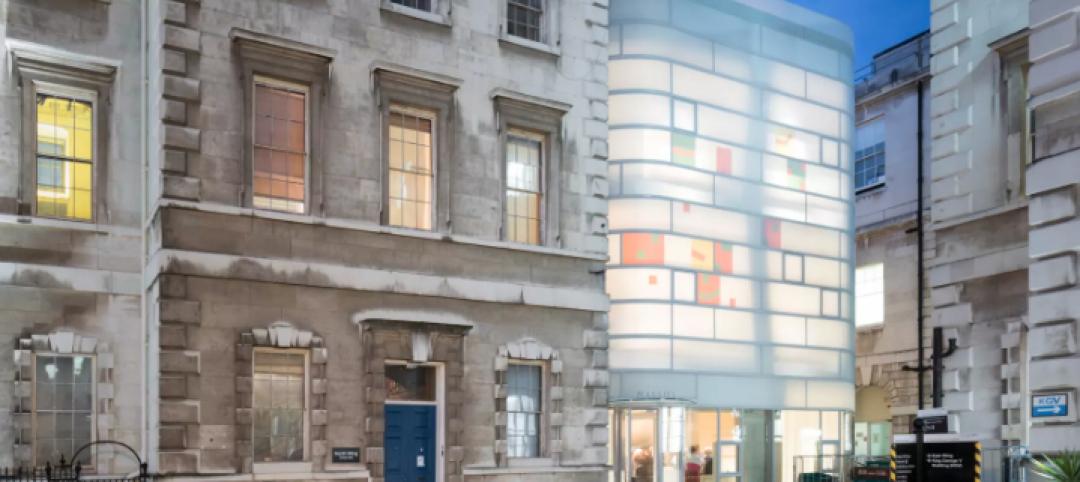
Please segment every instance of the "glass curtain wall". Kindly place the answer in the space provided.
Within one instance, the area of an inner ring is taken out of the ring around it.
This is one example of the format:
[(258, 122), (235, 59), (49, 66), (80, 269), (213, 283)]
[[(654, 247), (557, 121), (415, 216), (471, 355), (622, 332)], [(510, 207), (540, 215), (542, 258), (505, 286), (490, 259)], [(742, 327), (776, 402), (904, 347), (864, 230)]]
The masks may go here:
[(616, 409), (616, 435), (627, 448), (614, 451), (623, 481), (794, 481), (797, 458), (812, 456), (806, 470), (830, 471), (838, 464), (837, 455), (851, 452), (849, 413), (854, 409), (853, 242), (853, 105), (850, 32), (838, 22), (780, 0), (612, 0), (609, 71), (609, 263), (605, 281), (611, 300), (609, 335), (610, 397)]

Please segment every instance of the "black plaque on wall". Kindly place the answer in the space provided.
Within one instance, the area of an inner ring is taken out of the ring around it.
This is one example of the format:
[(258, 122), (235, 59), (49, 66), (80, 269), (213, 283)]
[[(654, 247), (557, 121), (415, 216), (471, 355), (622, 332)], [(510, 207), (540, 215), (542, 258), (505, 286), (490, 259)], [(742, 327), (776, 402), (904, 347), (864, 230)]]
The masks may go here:
[[(923, 445), (928, 479), (935, 482), (973, 482), (977, 480), (978, 466), (976, 456), (979, 452), (976, 442), (928, 442)], [(916, 444), (912, 443), (894, 444), (896, 455), (896, 482), (914, 482)]]
[(356, 464), (360, 463), (360, 449), (357, 447), (332, 447), (332, 463), (339, 464), (337, 463), (346, 464)]

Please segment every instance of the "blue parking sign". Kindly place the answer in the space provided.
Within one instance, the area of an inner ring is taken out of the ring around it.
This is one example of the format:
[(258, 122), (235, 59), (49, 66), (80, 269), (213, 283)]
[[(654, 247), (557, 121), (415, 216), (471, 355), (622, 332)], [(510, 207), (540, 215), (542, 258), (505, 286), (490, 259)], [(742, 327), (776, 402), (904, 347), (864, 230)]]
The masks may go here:
[(1052, 393), (1054, 394), (1032, 395), (1031, 418), (1065, 417), (1069, 415), (1069, 402), (1067, 393)]

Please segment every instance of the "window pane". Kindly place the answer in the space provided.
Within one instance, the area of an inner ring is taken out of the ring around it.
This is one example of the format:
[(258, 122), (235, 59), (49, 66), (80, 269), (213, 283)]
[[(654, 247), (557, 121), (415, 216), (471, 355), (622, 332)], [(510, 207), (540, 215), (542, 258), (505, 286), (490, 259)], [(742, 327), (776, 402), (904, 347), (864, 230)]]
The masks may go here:
[(36, 128), (37, 144), (37, 214), (41, 216), (88, 220), (92, 217), (92, 194), (93, 184), (92, 173), (93, 151), (93, 112), (91, 103), (53, 95), (38, 94), (36, 106), (37, 124)]
[(506, 153), (506, 181), (507, 185), (506, 200), (506, 236), (509, 241), (533, 244), (540, 244), (540, 213), (542, 182), (542, 142), (532, 135), (526, 136), (512, 134), (507, 138)]
[(534, 41), (540, 41), (540, 24), (543, 11), (541, 0), (509, 0), (507, 10), (507, 34), (522, 37)]
[(628, 461), (628, 470), (631, 475), (633, 482), (655, 482), (656, 462), (655, 457), (657, 446), (656, 436), (657, 426), (657, 415), (655, 411), (649, 410), (635, 410), (630, 413), (629, 437), (630, 441), (630, 457)]
[(255, 107), (253, 181), (253, 203), (254, 207), (303, 213), (306, 195), (307, 128), (306, 119), (306, 93), (287, 88), (257, 82), (255, 86)]
[(303, 354), (279, 351), (255, 351), (253, 392), (254, 430), (254, 456), (257, 461), (303, 461), (303, 443), (305, 403), (305, 359)]
[(542, 367), (538, 365), (512, 364), (507, 367), (506, 375), (508, 423), (507, 427), (508, 449), (510, 457), (539, 457), (542, 405)]
[(387, 400), (408, 401), (436, 401), (436, 377), (435, 368), (430, 366), (421, 366), (410, 368), (405, 365), (390, 364), (385, 366), (385, 381), (387, 396)]
[[(79, 356), (38, 356), (35, 361), (34, 410), (35, 431), (33, 435), (34, 451), (37, 463), (58, 462), (61, 456), (69, 460), (74, 452), (92, 439), (93, 413), (93, 364), (91, 358)], [(85, 463), (89, 461), (89, 452), (79, 458)]]
[(433, 122), (434, 112), (419, 112), (403, 107), (395, 106), (389, 117), (388, 133), (389, 141), (388, 158), (389, 172), (389, 224), (418, 229), (431, 229), (431, 205), (434, 179), (433, 170)]

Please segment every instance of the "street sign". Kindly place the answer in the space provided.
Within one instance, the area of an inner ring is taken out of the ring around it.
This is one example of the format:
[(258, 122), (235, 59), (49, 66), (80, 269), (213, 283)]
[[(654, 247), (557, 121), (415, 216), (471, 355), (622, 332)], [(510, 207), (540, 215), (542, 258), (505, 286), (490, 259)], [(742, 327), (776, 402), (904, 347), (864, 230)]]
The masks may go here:
[(359, 447), (332, 447), (332, 463), (337, 464), (356, 464), (360, 463), (360, 451)]
[[(981, 470), (981, 446), (976, 442), (927, 442), (924, 447), (924, 458), (926, 465), (926, 472), (929, 481), (938, 482), (975, 482), (980, 480)], [(897, 482), (915, 482), (916, 455), (916, 443), (899, 443), (894, 445), (896, 466), (895, 473)]]
[(1031, 418), (1056, 418), (1069, 416), (1069, 394), (1065, 392), (1057, 393), (1038, 394), (1032, 396), (1031, 413)]

